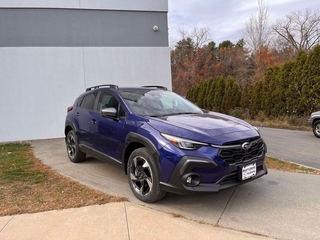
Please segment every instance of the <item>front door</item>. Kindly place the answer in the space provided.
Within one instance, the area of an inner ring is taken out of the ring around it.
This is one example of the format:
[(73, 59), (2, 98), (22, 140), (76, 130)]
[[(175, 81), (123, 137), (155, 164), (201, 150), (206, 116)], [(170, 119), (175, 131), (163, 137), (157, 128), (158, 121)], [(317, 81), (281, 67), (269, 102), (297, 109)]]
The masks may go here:
[[(126, 120), (120, 105), (118, 101), (110, 92), (102, 91), (100, 94), (97, 106), (97, 111), (95, 111), (93, 115), (94, 119), (94, 122), (91, 127), (91, 132), (94, 139), (94, 144), (93, 148), (101, 153), (113, 158), (118, 162), (121, 163), (122, 151), (123, 147), (122, 145), (123, 133), (124, 125)], [(113, 107), (117, 110), (118, 114), (116, 118), (108, 118), (101, 115), (101, 110), (109, 107)]]

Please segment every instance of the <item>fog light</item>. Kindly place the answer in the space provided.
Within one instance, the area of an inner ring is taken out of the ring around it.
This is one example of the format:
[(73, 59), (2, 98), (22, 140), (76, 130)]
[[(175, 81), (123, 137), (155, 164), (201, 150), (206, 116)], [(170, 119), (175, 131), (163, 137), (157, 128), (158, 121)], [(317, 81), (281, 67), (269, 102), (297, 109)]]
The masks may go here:
[(186, 181), (189, 185), (192, 181), (192, 178), (193, 177), (189, 176), (186, 178)]
[(182, 176), (182, 183), (187, 186), (190, 187), (194, 187), (200, 184), (201, 178), (199, 174), (195, 173), (189, 173)]

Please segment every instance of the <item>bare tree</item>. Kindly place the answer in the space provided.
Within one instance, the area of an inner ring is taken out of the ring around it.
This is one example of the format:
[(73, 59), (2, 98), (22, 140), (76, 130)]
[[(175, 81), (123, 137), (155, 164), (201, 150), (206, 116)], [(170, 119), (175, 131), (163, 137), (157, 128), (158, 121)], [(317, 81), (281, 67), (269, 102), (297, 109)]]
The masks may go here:
[(193, 41), (195, 50), (196, 50), (199, 48), (204, 47), (202, 46), (210, 41), (210, 32), (209, 28), (199, 28), (195, 27), (192, 31), (191, 33), (183, 29), (179, 29), (179, 32), (181, 39), (185, 39), (189, 38)]
[(264, 2), (264, 0), (258, 0), (258, 11), (257, 15), (252, 15), (247, 24), (246, 23), (246, 28), (244, 33), (244, 37), (246, 46), (253, 55), (256, 67), (255, 78), (257, 80), (262, 79), (266, 68), (268, 66), (268, 62), (266, 62), (271, 42), (270, 27), (268, 21), (269, 16), (268, 11), (268, 6)]
[(314, 11), (308, 9), (304, 12), (298, 11), (286, 16), (285, 20), (278, 20), (276, 24), (272, 28), (276, 34), (277, 34), (288, 43), (297, 51), (300, 49), (307, 51), (311, 50), (316, 44), (320, 43), (320, 16), (319, 12)]
[(244, 34), (244, 38), (246, 45), (251, 52), (255, 53), (260, 52), (264, 47), (268, 47), (270, 43), (271, 36), (270, 35), (270, 27), (268, 21), (269, 16), (268, 11), (268, 7), (264, 2), (263, 0), (258, 0), (258, 11), (257, 15), (252, 15), (249, 20), (250, 21), (246, 23), (246, 28)]
[(209, 28), (194, 28), (191, 34), (191, 36), (194, 41), (195, 45), (195, 49), (197, 49), (203, 47), (203, 45), (209, 42), (210, 38), (210, 33)]

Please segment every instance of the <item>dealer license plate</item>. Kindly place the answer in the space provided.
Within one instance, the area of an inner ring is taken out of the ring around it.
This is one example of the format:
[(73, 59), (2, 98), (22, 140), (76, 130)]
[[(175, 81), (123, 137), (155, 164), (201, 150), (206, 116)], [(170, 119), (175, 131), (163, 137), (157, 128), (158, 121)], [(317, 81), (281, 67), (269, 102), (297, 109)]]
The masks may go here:
[(256, 163), (252, 164), (250, 164), (242, 167), (242, 180), (245, 180), (255, 176), (256, 174)]

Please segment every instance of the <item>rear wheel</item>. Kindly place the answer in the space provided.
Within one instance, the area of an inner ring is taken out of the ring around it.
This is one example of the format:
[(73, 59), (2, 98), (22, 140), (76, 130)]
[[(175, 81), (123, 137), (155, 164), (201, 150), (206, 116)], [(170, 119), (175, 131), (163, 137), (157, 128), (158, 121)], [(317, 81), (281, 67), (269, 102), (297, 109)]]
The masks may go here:
[(162, 186), (160, 184), (160, 172), (159, 167), (152, 155), (147, 148), (139, 148), (132, 152), (129, 158), (127, 168), (128, 179), (130, 187), (135, 196), (142, 201), (149, 203), (154, 202), (159, 200), (165, 196), (166, 192), (162, 190)]
[(317, 120), (313, 125), (313, 132), (316, 137), (320, 138), (320, 120)]
[(66, 140), (67, 153), (70, 160), (71, 161), (75, 163), (81, 162), (85, 159), (86, 155), (86, 154), (80, 151), (77, 138), (75, 133), (74, 130), (70, 130), (67, 135)]

